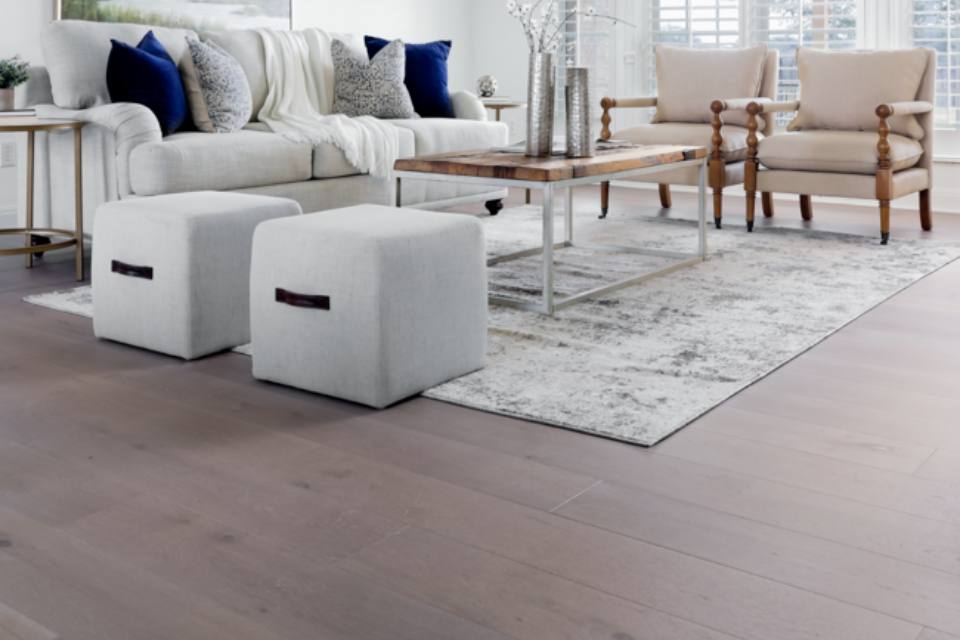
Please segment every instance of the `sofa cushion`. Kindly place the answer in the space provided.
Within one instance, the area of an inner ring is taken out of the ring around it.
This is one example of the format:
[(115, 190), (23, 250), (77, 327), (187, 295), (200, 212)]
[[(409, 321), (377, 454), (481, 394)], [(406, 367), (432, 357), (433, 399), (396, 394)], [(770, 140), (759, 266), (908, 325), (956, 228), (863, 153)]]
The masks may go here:
[(390, 120), (395, 126), (412, 131), (415, 137), (416, 155), (426, 155), (442, 153), (503, 147), (508, 144), (508, 129), (505, 123), (441, 118)]
[[(422, 117), (436, 117), (453, 118), (454, 114), (448, 84), (448, 60), (453, 43), (448, 40), (421, 44), (405, 44), (406, 60), (404, 82), (409, 91), (416, 113)], [(371, 59), (385, 47), (389, 45), (391, 41), (366, 35), (365, 42), (368, 53)]]
[(378, 118), (406, 118), (416, 116), (409, 92), (404, 83), (405, 67), (405, 49), (402, 41), (395, 40), (378, 52), (372, 59), (368, 59), (366, 53), (358, 54), (340, 40), (334, 40), (330, 46), (335, 70), (333, 111), (350, 117), (371, 116)]
[(214, 42), (204, 42), (189, 38), (189, 54), (183, 57), (182, 75), (194, 124), (198, 130), (208, 133), (226, 133), (236, 131), (244, 127), (250, 120), (252, 112), (252, 101), (250, 87), (244, 70), (237, 60)]
[[(658, 102), (653, 122), (675, 122), (708, 123), (712, 120), (711, 103), (717, 99), (752, 98), (760, 95), (767, 52), (766, 44), (742, 49), (696, 49), (659, 45), (656, 49), (656, 69)], [(746, 127), (748, 116), (745, 112), (732, 111), (724, 114), (725, 122)]]
[[(804, 131), (773, 135), (761, 141), (758, 156), (762, 165), (771, 169), (864, 174), (876, 174), (878, 162), (877, 147), (878, 137), (876, 133), (853, 131)], [(893, 134), (889, 138), (893, 171), (898, 171), (915, 166), (923, 154), (923, 145), (909, 137)]]
[[(664, 144), (702, 146), (712, 150), (712, 137), (713, 131), (711, 125), (686, 123), (658, 123), (644, 125), (616, 132), (613, 138), (640, 144)], [(725, 161), (732, 162), (745, 160), (747, 156), (747, 138), (748, 132), (745, 128), (727, 125), (722, 128), (723, 141), (721, 148)], [(758, 132), (758, 139), (763, 137)]]
[(113, 39), (106, 71), (107, 86), (112, 102), (124, 102), (140, 104), (150, 109), (155, 115), (164, 136), (177, 131), (188, 119), (189, 114), (186, 96), (177, 66), (152, 31), (146, 34), (136, 47)]
[(201, 34), (202, 41), (215, 44), (235, 59), (243, 69), (249, 85), (252, 102), (252, 119), (256, 119), (266, 99), (268, 91), (265, 56), (262, 40), (259, 34), (254, 30), (237, 30), (206, 32)]
[[(334, 178), (360, 175), (357, 169), (348, 162), (343, 151), (329, 142), (313, 146), (312, 177), (318, 179)], [(414, 136), (412, 132), (405, 129), (399, 128), (399, 140), (400, 158), (408, 158), (416, 155)], [(270, 132), (269, 127), (265, 124), (257, 122), (246, 125), (246, 129), (251, 131)]]
[[(902, 50), (845, 52), (800, 48), (797, 53), (798, 69), (801, 91), (799, 112), (788, 128), (792, 131), (808, 129), (829, 129), (859, 131), (877, 131), (879, 122), (875, 112), (879, 104), (916, 100), (928, 62), (928, 51), (920, 48)], [(913, 115), (892, 117), (889, 122), (892, 131), (918, 140), (923, 138), (924, 130)]]
[(240, 189), (307, 180), (311, 179), (312, 149), (310, 145), (291, 142), (276, 134), (245, 130), (232, 133), (213, 135), (196, 132), (173, 134), (162, 141), (140, 145), (132, 152), (130, 160), (130, 179), (133, 192), (139, 196), (146, 196), (187, 191)]
[(186, 37), (194, 32), (178, 29), (154, 28), (141, 25), (113, 23), (102, 23), (74, 20), (53, 21), (45, 27), (41, 36), (41, 43), (44, 59), (49, 72), (54, 103), (62, 108), (81, 109), (111, 102), (106, 79), (107, 62), (111, 49), (111, 39), (127, 42), (138, 42), (152, 29), (174, 61), (179, 62), (187, 48)]

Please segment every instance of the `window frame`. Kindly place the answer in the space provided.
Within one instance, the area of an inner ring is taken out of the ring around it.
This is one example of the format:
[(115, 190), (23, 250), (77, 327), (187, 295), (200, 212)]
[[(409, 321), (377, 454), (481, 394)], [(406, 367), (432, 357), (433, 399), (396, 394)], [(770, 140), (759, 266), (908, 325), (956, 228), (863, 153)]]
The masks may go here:
[[(616, 95), (654, 95), (650, 70), (653, 66), (653, 44), (647, 25), (652, 14), (652, 0), (617, 0), (618, 14), (640, 25), (640, 32), (636, 38), (616, 38), (616, 53), (614, 59), (618, 68), (613, 81)], [(862, 49), (885, 48), (903, 48), (912, 46), (912, 0), (857, 0), (857, 31), (856, 48)], [(960, 161), (960, 124), (956, 128), (941, 126), (936, 127), (936, 160)], [(751, 43), (751, 30), (750, 19), (753, 0), (740, 0), (739, 13), (739, 46), (745, 46)]]

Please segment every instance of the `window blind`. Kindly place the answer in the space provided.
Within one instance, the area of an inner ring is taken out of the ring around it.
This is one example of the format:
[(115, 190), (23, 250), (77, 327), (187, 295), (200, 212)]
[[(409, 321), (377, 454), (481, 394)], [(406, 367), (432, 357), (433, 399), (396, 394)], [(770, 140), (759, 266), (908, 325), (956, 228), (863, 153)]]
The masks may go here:
[(780, 52), (780, 74), (779, 99), (784, 100), (794, 99), (798, 96), (799, 82), (795, 53), (798, 46), (832, 49), (852, 49), (857, 47), (858, 0), (751, 0), (747, 17), (748, 41), (752, 44), (764, 43)]
[(911, 0), (911, 36), (913, 45), (932, 48), (937, 51), (936, 102), (935, 114), (937, 125), (943, 127), (956, 128), (960, 127), (960, 0)]

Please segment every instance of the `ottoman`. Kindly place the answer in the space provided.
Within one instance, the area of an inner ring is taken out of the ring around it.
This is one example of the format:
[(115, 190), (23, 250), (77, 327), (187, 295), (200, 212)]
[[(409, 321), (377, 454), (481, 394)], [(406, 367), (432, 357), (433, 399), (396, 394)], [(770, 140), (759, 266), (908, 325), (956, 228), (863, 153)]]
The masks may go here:
[(265, 220), (301, 214), (298, 203), (281, 198), (218, 192), (195, 192), (111, 202), (100, 206), (95, 217), (92, 268), (94, 304), (94, 331), (96, 336), (190, 360), (249, 342), (249, 280), (251, 247), (254, 228)]
[(251, 330), (253, 345), (253, 373), (256, 378), (381, 408), (449, 380), (484, 367), (488, 323), (486, 265), (482, 224), (471, 216), (363, 205), (263, 223), (255, 232), (251, 276)]

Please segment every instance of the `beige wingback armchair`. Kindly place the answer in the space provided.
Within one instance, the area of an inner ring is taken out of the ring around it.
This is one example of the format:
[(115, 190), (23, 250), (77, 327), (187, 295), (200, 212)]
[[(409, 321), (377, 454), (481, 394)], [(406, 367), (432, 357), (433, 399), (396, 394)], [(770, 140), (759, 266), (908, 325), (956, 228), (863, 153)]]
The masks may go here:
[[(679, 144), (710, 148), (709, 185), (713, 192), (713, 208), (716, 227), (720, 229), (722, 220), (722, 197), (724, 187), (743, 183), (747, 154), (747, 104), (758, 98), (775, 99), (778, 90), (779, 54), (763, 45), (742, 49), (703, 50), (659, 45), (655, 50), (658, 97), (626, 98), (604, 97), (601, 138), (623, 140), (639, 144)], [(661, 205), (668, 209), (672, 204), (670, 185), (698, 185), (696, 168), (682, 168), (644, 177), (641, 181), (659, 183)], [(612, 130), (612, 110), (626, 108), (655, 108), (656, 112), (649, 124)], [(606, 217), (609, 209), (610, 185), (606, 182), (601, 185), (601, 217)], [(773, 120), (769, 119), (758, 127), (765, 135), (772, 132)]]
[[(921, 227), (928, 232), (932, 227), (930, 204), (934, 136), (933, 117), (936, 65), (936, 51), (921, 48), (891, 51), (833, 52), (802, 48), (797, 51), (801, 100), (781, 103), (758, 100), (748, 104), (748, 155), (745, 184), (747, 194), (746, 215), (748, 231), (753, 231), (756, 191), (800, 194), (801, 216), (808, 221), (813, 215), (811, 200), (812, 195), (872, 199), (879, 201), (882, 244), (887, 244), (890, 236), (890, 202), (894, 199), (918, 192)], [(755, 135), (763, 115), (769, 120), (778, 112), (797, 112), (787, 131), (766, 137)], [(773, 216), (772, 200), (764, 197), (764, 216)]]

